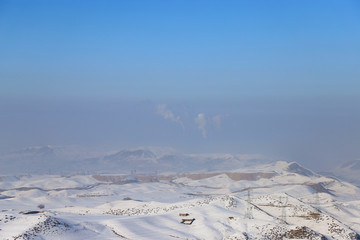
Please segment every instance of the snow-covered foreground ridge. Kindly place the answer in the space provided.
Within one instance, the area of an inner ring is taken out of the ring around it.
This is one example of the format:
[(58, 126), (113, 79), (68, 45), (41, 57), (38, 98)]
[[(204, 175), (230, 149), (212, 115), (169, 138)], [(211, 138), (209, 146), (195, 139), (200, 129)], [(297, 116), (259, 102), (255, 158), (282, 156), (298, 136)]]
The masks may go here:
[(265, 164), (224, 172), (197, 172), (179, 174), (135, 175), (75, 175), (69, 176), (41, 175), (0, 176), (0, 239), (157, 239), (360, 239), (360, 189), (348, 183), (316, 174), (295, 163), (277, 162), (270, 164)]

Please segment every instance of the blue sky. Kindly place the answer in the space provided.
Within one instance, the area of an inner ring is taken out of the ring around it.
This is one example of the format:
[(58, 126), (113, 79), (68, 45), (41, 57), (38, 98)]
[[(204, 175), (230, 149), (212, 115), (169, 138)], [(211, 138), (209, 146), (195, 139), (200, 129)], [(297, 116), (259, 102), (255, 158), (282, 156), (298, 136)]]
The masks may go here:
[(359, 78), (360, 46), (360, 4), (356, 1), (225, 1), (148, 1), (1, 1), (0, 10), (1, 78), (4, 83), (0, 91), (2, 95), (107, 97), (140, 98), (169, 98), (198, 97), (202, 98), (225, 97), (235, 98), (242, 95), (357, 95), (360, 84)]
[[(109, 145), (119, 148), (146, 145), (169, 145), (187, 152), (202, 151), (213, 151), (268, 154), (310, 163), (316, 158), (321, 166), (325, 160), (335, 162), (360, 157), (359, 146), (360, 50), (360, 3), (356, 1), (268, 1), (94, 1), (16, 1), (0, 1), (0, 106), (5, 117), (0, 120), (3, 133), (0, 140), (3, 151), (22, 146), (48, 144), (61, 145), (74, 144)], [(162, 113), (158, 107), (165, 105)], [(201, 116), (206, 124), (202, 127)]]

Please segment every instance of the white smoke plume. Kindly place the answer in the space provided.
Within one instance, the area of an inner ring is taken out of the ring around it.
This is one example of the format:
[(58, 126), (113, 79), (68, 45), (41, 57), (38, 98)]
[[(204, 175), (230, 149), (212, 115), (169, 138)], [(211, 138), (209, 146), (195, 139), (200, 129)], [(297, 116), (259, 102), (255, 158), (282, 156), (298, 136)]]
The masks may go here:
[(207, 138), (207, 133), (206, 129), (207, 121), (205, 115), (206, 114), (200, 113), (199, 113), (195, 119), (195, 123), (196, 123), (199, 130), (201, 131), (203, 138)]
[(184, 129), (184, 125), (180, 118), (180, 116), (176, 116), (173, 112), (168, 109), (166, 104), (159, 104), (157, 107), (157, 113), (166, 119), (174, 122), (178, 124)]
[(219, 128), (221, 127), (222, 117), (221, 115), (217, 115), (213, 117), (212, 120), (213, 124), (217, 127), (215, 128)]
[(218, 114), (220, 115), (216, 115), (212, 117), (212, 124), (218, 129), (220, 129), (223, 123), (223, 120), (229, 117), (229, 114)]

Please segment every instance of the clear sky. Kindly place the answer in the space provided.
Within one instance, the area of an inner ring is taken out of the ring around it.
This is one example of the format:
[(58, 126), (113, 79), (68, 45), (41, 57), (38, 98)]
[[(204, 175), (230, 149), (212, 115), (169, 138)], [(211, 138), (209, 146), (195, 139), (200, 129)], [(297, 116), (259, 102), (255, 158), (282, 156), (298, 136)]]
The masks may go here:
[(335, 165), (339, 162), (360, 158), (360, 11), (360, 1), (315, 1), (311, 0), (257, 1), (200, 1), (155, 0), (137, 1), (84, 0), (72, 1), (61, 0), (44, 1), (0, 0), (0, 109), (1, 151), (31, 145), (107, 145), (118, 149), (145, 145), (170, 146), (185, 152), (213, 152), (262, 153), (320, 167), (327, 163)]

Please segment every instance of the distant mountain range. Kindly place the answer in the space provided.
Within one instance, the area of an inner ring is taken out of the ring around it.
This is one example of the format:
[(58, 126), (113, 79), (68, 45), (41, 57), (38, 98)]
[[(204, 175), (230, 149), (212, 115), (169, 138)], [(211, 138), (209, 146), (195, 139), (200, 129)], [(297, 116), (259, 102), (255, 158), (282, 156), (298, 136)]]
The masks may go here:
[(140, 173), (172, 172), (174, 173), (196, 171), (225, 171), (261, 163), (271, 162), (272, 160), (260, 155), (243, 155), (221, 154), (188, 154), (160, 153), (147, 149), (127, 149), (109, 154), (103, 154), (93, 155), (76, 152), (62, 147), (46, 146), (37, 146), (22, 149), (0, 157), (0, 174), (14, 174), (18, 173), (41, 174), (47, 173), (51, 174), (88, 173), (129, 173), (133, 171)]
[[(271, 159), (262, 155), (220, 154), (177, 154), (172, 151), (157, 151), (145, 148), (131, 149), (126, 149), (109, 153), (94, 153), (82, 152), (72, 148), (53, 146), (34, 146), (18, 150), (2, 156), (0, 156), (0, 174), (4, 175), (15, 174), (113, 174), (128, 174), (136, 172), (140, 174), (170, 173), (199, 172), (223, 172), (260, 165), (267, 163), (275, 162), (277, 159)], [(360, 160), (355, 160), (343, 164), (326, 175), (346, 180), (360, 187)], [(291, 172), (306, 176), (312, 176), (314, 173), (307, 169), (303, 168), (298, 163), (291, 163), (287, 170)]]
[(332, 174), (337, 177), (345, 180), (355, 185), (360, 186), (360, 159), (357, 160), (349, 161), (335, 168)]
[(13, 174), (22, 173), (31, 174), (38, 173), (47, 174), (67, 172), (78, 171), (77, 169), (74, 169), (74, 163), (88, 157), (89, 153), (83, 153), (71, 148), (62, 147), (46, 145), (47, 146), (34, 146), (28, 147), (0, 156), (0, 174)]

